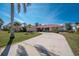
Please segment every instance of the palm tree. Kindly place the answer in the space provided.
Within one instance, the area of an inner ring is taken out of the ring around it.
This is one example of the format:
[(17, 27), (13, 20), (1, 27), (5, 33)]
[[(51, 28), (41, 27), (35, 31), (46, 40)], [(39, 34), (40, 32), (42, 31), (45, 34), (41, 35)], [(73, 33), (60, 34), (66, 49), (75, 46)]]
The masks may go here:
[[(14, 18), (14, 3), (11, 3), (11, 28), (10, 39), (15, 37), (13, 28)], [(26, 7), (32, 5), (30, 3), (24, 4), (26, 3), (23, 3), (24, 13), (26, 13)], [(20, 7), (21, 9), (20, 3), (18, 3), (18, 13), (20, 13)]]
[(2, 19), (0, 17), (0, 30), (1, 32), (1, 27), (3, 24), (4, 23)]

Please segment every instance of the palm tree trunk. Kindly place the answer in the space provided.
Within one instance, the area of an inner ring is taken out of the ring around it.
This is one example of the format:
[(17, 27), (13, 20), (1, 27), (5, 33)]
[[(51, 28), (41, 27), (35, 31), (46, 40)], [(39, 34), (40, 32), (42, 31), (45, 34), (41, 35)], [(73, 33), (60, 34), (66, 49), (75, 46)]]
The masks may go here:
[(14, 3), (11, 3), (11, 28), (10, 39), (14, 39), (15, 35), (14, 34), (13, 26), (14, 18)]

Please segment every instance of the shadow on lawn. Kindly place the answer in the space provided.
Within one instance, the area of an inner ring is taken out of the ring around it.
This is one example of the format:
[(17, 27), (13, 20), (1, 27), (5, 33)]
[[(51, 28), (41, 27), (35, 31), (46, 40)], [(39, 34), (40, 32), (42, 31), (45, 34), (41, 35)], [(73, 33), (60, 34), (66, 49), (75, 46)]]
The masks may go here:
[(10, 39), (7, 44), (5, 48), (1, 54), (1, 56), (7, 56), (9, 52), (10, 48), (14, 38), (10, 38)]

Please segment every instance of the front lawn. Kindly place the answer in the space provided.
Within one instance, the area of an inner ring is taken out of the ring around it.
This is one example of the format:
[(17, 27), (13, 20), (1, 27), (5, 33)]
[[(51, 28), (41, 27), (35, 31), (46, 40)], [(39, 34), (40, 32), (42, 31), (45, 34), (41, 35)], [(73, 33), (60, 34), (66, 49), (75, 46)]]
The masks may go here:
[(76, 56), (79, 56), (79, 34), (75, 33), (62, 33), (66, 38), (73, 52)]
[[(36, 36), (40, 35), (41, 33), (34, 32), (32, 33), (22, 32), (18, 32), (16, 33), (15, 34), (15, 38), (12, 43), (12, 44), (15, 43), (23, 41)], [(7, 42), (8, 44), (10, 33), (3, 31), (1, 31), (0, 34), (0, 47), (6, 46)]]

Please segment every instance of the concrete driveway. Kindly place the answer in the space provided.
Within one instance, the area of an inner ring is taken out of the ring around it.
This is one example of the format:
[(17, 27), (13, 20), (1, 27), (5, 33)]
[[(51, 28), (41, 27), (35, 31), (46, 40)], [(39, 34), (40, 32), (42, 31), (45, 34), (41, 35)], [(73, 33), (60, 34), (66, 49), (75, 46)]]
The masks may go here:
[[(49, 33), (43, 32), (42, 35), (32, 38), (28, 40), (24, 41), (23, 42), (12, 45), (10, 48), (8, 55), (12, 55), (12, 56), (16, 55), (20, 56), (24, 55), (27, 56), (25, 55), (29, 56), (27, 55), (34, 56), (44, 56), (42, 55), (49, 56), (73, 56), (74, 55), (66, 40), (65, 37), (59, 34), (53, 33)], [(2, 51), (4, 50), (3, 48)]]

